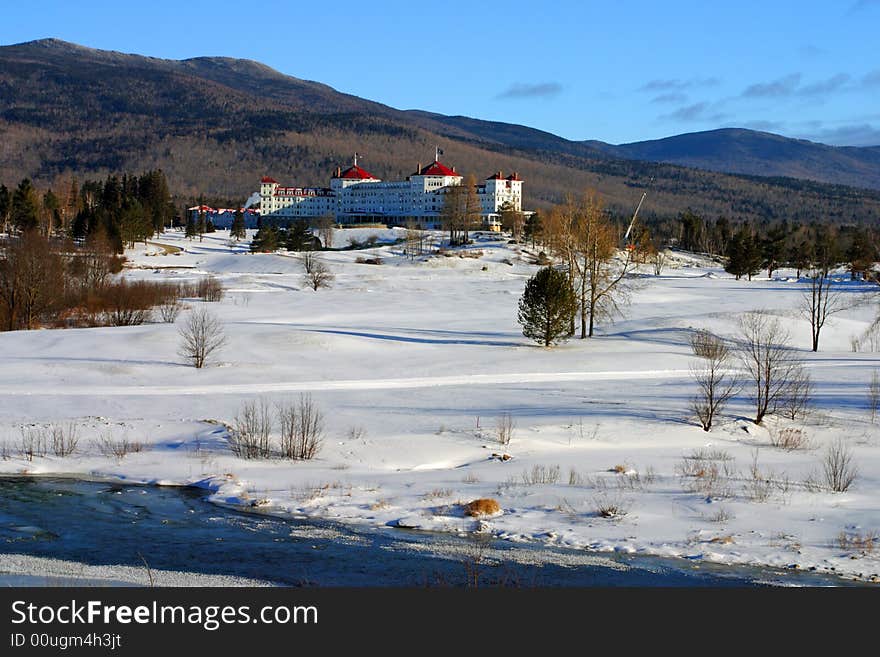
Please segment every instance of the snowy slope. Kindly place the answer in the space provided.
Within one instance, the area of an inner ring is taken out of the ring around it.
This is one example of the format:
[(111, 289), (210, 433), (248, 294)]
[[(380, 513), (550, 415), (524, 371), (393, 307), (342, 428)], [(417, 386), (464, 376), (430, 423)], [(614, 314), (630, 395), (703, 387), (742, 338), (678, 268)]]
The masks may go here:
[[(193, 483), (213, 489), (215, 501), (247, 505), (255, 501), (275, 512), (458, 532), (487, 531), (502, 537), (601, 550), (619, 550), (729, 562), (826, 569), (865, 579), (880, 575), (880, 557), (839, 546), (838, 535), (880, 532), (880, 429), (869, 420), (866, 392), (878, 354), (850, 352), (850, 338), (863, 332), (875, 318), (876, 303), (850, 309), (825, 329), (819, 354), (803, 353), (816, 386), (814, 414), (796, 425), (808, 434), (812, 449), (788, 452), (771, 447), (768, 431), (793, 423), (771, 418), (763, 428), (746, 421), (751, 411), (744, 393), (735, 399), (714, 431), (705, 434), (690, 418), (690, 329), (702, 327), (732, 337), (740, 313), (762, 307), (783, 318), (799, 348), (809, 344), (809, 327), (794, 311), (803, 287), (785, 270), (771, 280), (735, 281), (714, 262), (679, 253), (659, 278), (644, 270), (625, 317), (601, 327), (598, 337), (543, 350), (526, 341), (516, 321), (516, 305), (526, 279), (536, 270), (519, 246), (486, 236), (469, 249), (483, 254), (476, 258), (434, 256), (408, 261), (396, 245), (321, 254), (336, 276), (333, 288), (314, 292), (303, 284), (299, 258), (293, 254), (250, 254), (219, 232), (191, 242), (172, 232), (155, 242), (184, 249), (176, 254), (152, 244), (132, 251), (127, 276), (157, 280), (187, 280), (214, 273), (228, 290), (222, 302), (208, 305), (222, 318), (230, 341), (215, 363), (200, 371), (185, 365), (179, 355), (176, 326), (158, 323), (134, 327), (0, 333), (0, 438), (8, 445), (0, 472), (89, 473), (148, 482)], [(295, 398), (309, 391), (327, 415), (326, 441), (315, 462), (243, 461), (230, 455), (225, 432), (244, 401), (259, 399), (274, 403)], [(81, 424), (81, 450), (75, 457), (24, 460), (16, 453), (22, 425), (72, 421)], [(848, 493), (810, 492), (801, 483), (820, 469), (824, 447), (842, 437), (856, 456), (861, 475)], [(697, 449), (722, 456), (731, 477), (711, 495), (693, 491), (679, 469)], [(151, 448), (118, 460), (98, 455), (91, 442), (103, 436), (143, 441)], [(490, 496), (501, 502), (503, 514), (480, 522), (464, 516), (459, 503)], [(778, 484), (764, 502), (749, 493), (750, 467), (757, 452), (759, 470)], [(496, 418), (509, 412), (517, 424), (510, 446), (495, 441)], [(608, 501), (622, 506), (627, 515), (603, 519), (595, 511)], [(532, 483), (535, 465), (559, 473), (556, 483)], [(865, 287), (840, 279), (848, 294), (865, 298)], [(356, 258), (378, 256), (384, 265), (358, 264)], [(333, 243), (345, 246), (351, 231), (338, 231)], [(378, 231), (359, 228), (359, 240)]]

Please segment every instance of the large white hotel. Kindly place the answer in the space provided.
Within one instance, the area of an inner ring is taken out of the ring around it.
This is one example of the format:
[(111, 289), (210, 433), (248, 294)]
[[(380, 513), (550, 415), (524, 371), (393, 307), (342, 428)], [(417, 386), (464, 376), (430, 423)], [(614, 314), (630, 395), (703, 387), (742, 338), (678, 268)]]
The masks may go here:
[[(440, 228), (440, 216), (446, 191), (450, 186), (462, 184), (462, 175), (438, 161), (441, 152), (438, 148), (434, 161), (426, 166), (419, 165), (415, 172), (402, 181), (382, 181), (358, 165), (356, 154), (353, 165), (344, 170), (337, 168), (331, 179), (329, 188), (284, 187), (270, 177), (262, 177), (260, 189), (260, 217), (278, 220), (293, 220), (332, 216), (338, 224), (383, 223), (390, 225), (403, 225), (411, 221), (423, 228)], [(500, 229), (500, 212), (503, 205), (508, 202), (518, 211), (522, 211), (522, 182), (517, 173), (504, 177), (500, 171), (487, 178), (477, 189), (484, 229), (496, 230)]]

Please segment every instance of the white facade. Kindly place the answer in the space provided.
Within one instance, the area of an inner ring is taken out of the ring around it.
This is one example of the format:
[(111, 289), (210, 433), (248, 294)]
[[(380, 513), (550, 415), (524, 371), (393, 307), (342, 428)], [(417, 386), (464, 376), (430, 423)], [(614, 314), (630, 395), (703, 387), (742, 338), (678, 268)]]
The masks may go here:
[[(344, 171), (337, 169), (328, 188), (283, 187), (275, 180), (265, 177), (261, 180), (260, 195), (260, 217), (290, 220), (331, 216), (340, 224), (372, 223), (403, 224), (411, 220), (426, 228), (439, 228), (440, 218), (445, 191), (448, 187), (461, 184), (462, 176), (436, 159), (425, 167), (419, 166), (416, 172), (402, 181), (383, 181), (358, 166), (356, 157), (354, 164)], [(476, 188), (481, 204), (484, 227), (497, 230), (501, 227), (499, 213), (503, 203), (508, 202), (518, 211), (522, 211), (522, 181), (516, 173), (504, 179), (499, 171)]]

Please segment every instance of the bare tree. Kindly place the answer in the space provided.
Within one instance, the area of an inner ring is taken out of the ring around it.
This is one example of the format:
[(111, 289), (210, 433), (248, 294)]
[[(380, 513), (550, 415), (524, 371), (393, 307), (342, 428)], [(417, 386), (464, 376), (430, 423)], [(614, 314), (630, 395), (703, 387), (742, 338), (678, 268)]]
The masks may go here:
[(803, 292), (798, 309), (800, 314), (810, 322), (812, 342), (812, 351), (818, 351), (820, 334), (830, 317), (845, 310), (850, 307), (841, 291), (832, 287), (832, 280), (828, 270), (824, 268), (813, 268), (808, 275), (808, 288)]
[(731, 351), (724, 339), (704, 330), (692, 334), (691, 341), (692, 350), (701, 360), (692, 364), (690, 368), (691, 374), (698, 386), (698, 392), (692, 399), (691, 408), (697, 417), (704, 431), (708, 431), (712, 428), (713, 420), (739, 388), (739, 381), (734, 371), (730, 369)]
[(271, 439), (272, 421), (269, 406), (262, 398), (259, 402), (248, 402), (243, 405), (234, 420), (228, 436), (230, 448), (236, 456), (246, 459), (269, 458), (271, 454)]
[(872, 425), (876, 421), (877, 413), (880, 408), (880, 373), (874, 368), (868, 390), (868, 401), (871, 420)]
[(406, 230), (404, 242), (404, 255), (412, 260), (424, 253), (424, 244), (425, 240), (424, 231), (420, 230), (415, 221), (409, 220), (406, 226)]
[(803, 366), (799, 365), (792, 369), (790, 382), (781, 396), (780, 401), (780, 410), (785, 417), (794, 420), (805, 416), (812, 402), (813, 386), (809, 373)]
[(589, 192), (577, 203), (569, 202), (567, 211), (573, 214), (570, 220), (571, 234), (569, 259), (572, 269), (574, 287), (579, 299), (581, 326), (581, 339), (593, 336), (596, 320), (612, 316), (628, 298), (628, 291), (623, 281), (634, 266), (633, 256), (635, 249), (624, 251), (622, 259), (617, 260), (617, 233), (605, 214), (602, 202), (596, 194)]
[(323, 414), (308, 393), (300, 396), (299, 400), (278, 406), (278, 414), (281, 431), (281, 453), (283, 457), (291, 459), (311, 459), (316, 456), (322, 444), (324, 435), (324, 421)]
[(222, 348), (226, 343), (226, 339), (223, 326), (219, 319), (203, 306), (192, 311), (179, 329), (179, 334), (181, 338), (180, 355), (193, 364), (197, 368), (202, 368), (215, 352)]
[(827, 447), (822, 463), (824, 479), (826, 486), (835, 492), (845, 492), (851, 487), (858, 475), (858, 470), (854, 462), (853, 454), (843, 441), (839, 439)]
[(305, 274), (310, 274), (315, 266), (319, 261), (318, 256), (314, 252), (310, 251), (304, 251), (300, 254), (300, 258)]
[(661, 249), (657, 249), (652, 255), (651, 261), (652, 261), (654, 276), (660, 276), (667, 261), (667, 254)]
[(741, 344), (739, 357), (752, 387), (752, 399), (756, 410), (754, 422), (759, 425), (766, 414), (775, 412), (801, 369), (801, 361), (797, 354), (789, 345), (790, 337), (777, 318), (772, 318), (764, 311), (755, 311), (747, 314), (740, 319)]
[(333, 235), (335, 224), (335, 220), (332, 214), (328, 214), (317, 218), (314, 223), (314, 227), (320, 240), (322, 245), (326, 249), (332, 248)]
[(325, 288), (330, 287), (332, 282), (336, 278), (330, 270), (322, 261), (315, 259), (303, 276), (304, 283), (316, 291), (321, 288)]
[(508, 445), (511, 441), (516, 424), (511, 414), (509, 413), (505, 413), (496, 419), (496, 434), (498, 441), (501, 445)]

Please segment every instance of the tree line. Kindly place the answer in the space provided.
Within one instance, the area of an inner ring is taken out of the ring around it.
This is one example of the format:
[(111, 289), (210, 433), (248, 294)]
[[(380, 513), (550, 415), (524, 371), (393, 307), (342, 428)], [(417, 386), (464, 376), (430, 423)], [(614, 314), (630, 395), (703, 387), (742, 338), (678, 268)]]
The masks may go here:
[(29, 178), (25, 178), (12, 190), (0, 184), (0, 226), (5, 234), (35, 231), (47, 238), (70, 238), (83, 239), (101, 235), (118, 254), (126, 247), (147, 239), (171, 226), (176, 213), (165, 175), (161, 170), (152, 170), (139, 175), (109, 175), (103, 180), (87, 181), (81, 184), (73, 177), (63, 189), (38, 190)]

